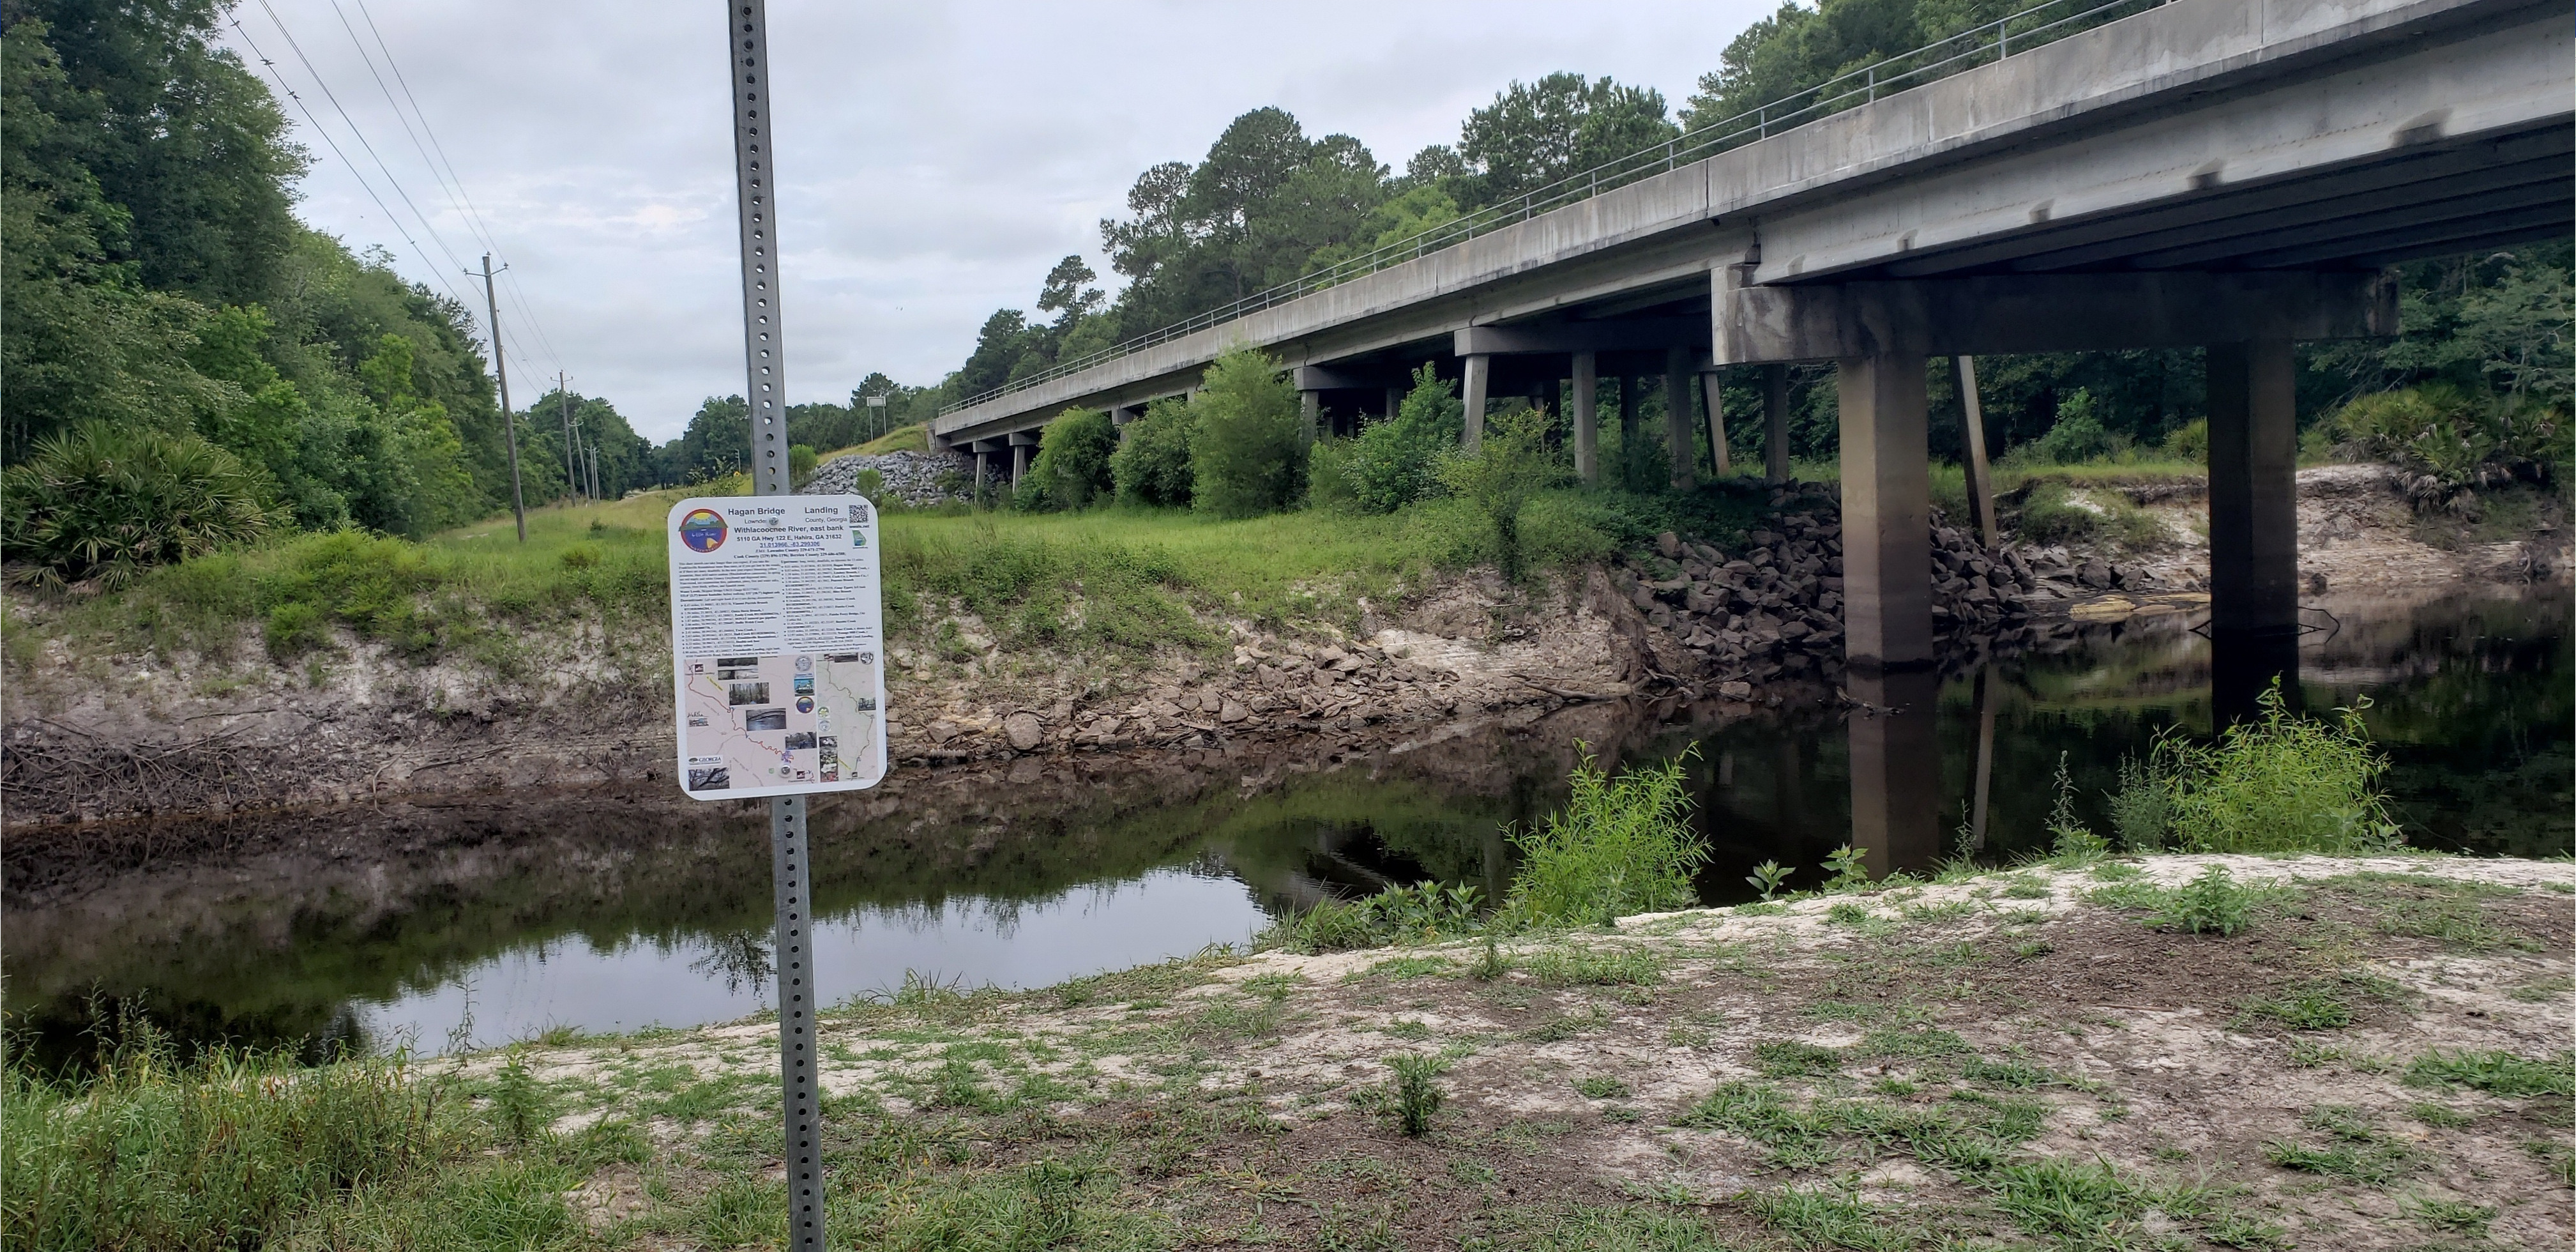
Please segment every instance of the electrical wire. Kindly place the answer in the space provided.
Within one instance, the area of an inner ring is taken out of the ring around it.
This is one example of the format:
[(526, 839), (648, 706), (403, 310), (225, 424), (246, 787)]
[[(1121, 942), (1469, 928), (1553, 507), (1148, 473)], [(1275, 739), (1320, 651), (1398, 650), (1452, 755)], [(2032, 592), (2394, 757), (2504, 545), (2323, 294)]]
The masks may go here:
[(470, 310), (470, 304), (448, 276), (448, 272), (435, 263), (358, 169), (346, 156), (329, 132), (323, 128), (299, 93), (286, 83), (273, 61), (266, 57), (236, 17), (232, 24), (237, 33), (277, 84), (279, 90), (295, 103), (310, 125), (384, 214), (387, 220), (459, 305)]
[[(337, 0), (331, 0), (334, 11), (406, 132), (453, 208), (486, 250), (499, 254), (504, 251), (484, 220), (438, 138), (435, 129), (418, 103), (364, 0), (353, 0), (387, 69), (391, 71), (410, 112), (420, 125), (417, 134), (405, 117), (403, 104), (394, 101), (393, 93)], [(562, 363), (541, 321), (514, 275), (503, 286), (521, 320), (532, 329), (548, 360), (560, 370)], [(429, 137), (426, 149), (422, 146), (421, 135)]]

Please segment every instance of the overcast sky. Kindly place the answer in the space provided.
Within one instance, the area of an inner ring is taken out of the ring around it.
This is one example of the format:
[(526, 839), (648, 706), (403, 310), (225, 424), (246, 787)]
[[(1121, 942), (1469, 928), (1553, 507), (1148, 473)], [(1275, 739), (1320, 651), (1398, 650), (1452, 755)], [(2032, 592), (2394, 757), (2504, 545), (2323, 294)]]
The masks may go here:
[[(831, 3), (773, 0), (770, 10), (783, 216), (783, 304), (789, 399), (841, 401), (869, 370), (927, 386), (961, 363), (982, 320), (996, 307), (1029, 307), (1050, 264), (1075, 251), (1111, 280), (1096, 229), (1147, 165), (1200, 158), (1227, 121), (1252, 107), (1285, 106), (1314, 134), (1349, 132), (1395, 168), (1424, 144), (1455, 141), (1458, 123), (1510, 81), (1566, 69), (1659, 87), (1676, 110), (1731, 38), (1772, 6), (1765, 0), (1603, 5), (1486, 0), (1269, 3)], [(321, 123), (321, 135), (289, 101), (297, 137), (315, 156), (300, 211), (356, 248), (387, 247), (402, 273), (481, 305), (480, 285), (452, 272), (489, 249), (510, 266), (502, 310), (515, 401), (523, 407), (566, 370), (578, 392), (609, 398), (650, 439), (675, 437), (704, 396), (741, 392), (743, 365), (721, 5), (707, 0), (532, 4), (494, 0), (244, 0), (224, 38), (248, 58), (254, 44)], [(434, 135), (476, 213), (463, 211), (422, 154)], [(407, 134), (395, 104), (407, 87), (432, 134)], [(376, 53), (370, 17), (400, 77)]]

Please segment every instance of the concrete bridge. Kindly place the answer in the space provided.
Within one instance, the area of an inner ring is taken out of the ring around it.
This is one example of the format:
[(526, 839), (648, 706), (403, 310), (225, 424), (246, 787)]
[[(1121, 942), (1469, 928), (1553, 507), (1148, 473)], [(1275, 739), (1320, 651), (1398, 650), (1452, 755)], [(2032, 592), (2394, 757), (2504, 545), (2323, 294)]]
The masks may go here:
[[(2213, 631), (2261, 666), (2296, 634), (2293, 343), (2396, 333), (2392, 263), (2567, 236), (2576, 216), (2576, 25), (2565, 0), (2173, 0), (2156, 8), (1853, 107), (1345, 282), (940, 415), (930, 429), (938, 445), (1025, 462), (1039, 427), (1068, 408), (1107, 409), (1122, 423), (1149, 399), (1188, 392), (1220, 351), (1248, 342), (1292, 366), (1310, 417), (1390, 411), (1405, 372), (1428, 360), (1463, 382), (1472, 445), (1491, 396), (1548, 395), (1570, 378), (1577, 470), (1596, 477), (1594, 379), (1615, 375), (1625, 411), (1642, 378), (1662, 378), (1671, 448), (1693, 447), (1692, 375), (1728, 366), (1837, 361), (1844, 516), (1847, 653), (1856, 674), (1916, 668), (1931, 658), (1925, 367), (1933, 356), (2197, 346), (2208, 349)], [(1773, 477), (1786, 469), (1778, 368), (1768, 414)], [(1677, 484), (1697, 473), (1688, 455), (1674, 459)]]

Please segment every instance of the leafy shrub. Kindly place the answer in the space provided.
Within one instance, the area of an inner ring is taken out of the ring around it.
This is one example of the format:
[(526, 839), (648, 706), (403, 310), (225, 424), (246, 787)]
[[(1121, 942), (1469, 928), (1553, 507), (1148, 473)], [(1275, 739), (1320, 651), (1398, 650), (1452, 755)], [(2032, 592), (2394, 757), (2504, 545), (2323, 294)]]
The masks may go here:
[(2323, 426), (2339, 447), (2407, 470), (2406, 495), (2419, 510), (2442, 506), (2464, 509), (2468, 492), (2522, 478), (2545, 482), (2574, 454), (2567, 412), (2527, 396), (2480, 396), (2445, 382), (2364, 396), (2348, 404)]
[(1337, 437), (1318, 437), (1310, 449), (1307, 474), (1309, 507), (1347, 513), (1364, 511), (1350, 475), (1350, 468), (1354, 462), (1358, 439)]
[(1081, 509), (1115, 491), (1111, 462), (1118, 443), (1116, 429), (1106, 411), (1068, 410), (1042, 429), (1040, 447), (1026, 478), (1032, 489), (1023, 494), (1029, 506), (1056, 509)]
[(11, 576), (18, 582), (112, 591), (129, 584), (146, 569), (254, 540), (269, 531), (272, 520), (264, 499), (265, 484), (228, 452), (193, 435), (92, 425), (37, 441), (27, 461), (9, 469), (0, 484), (0, 551), (17, 566)]
[(2044, 545), (2087, 541), (2101, 534), (2105, 528), (2105, 514), (2074, 502), (2065, 483), (2043, 480), (2030, 484), (2021, 508), (2016, 529), (2025, 542)]
[(1412, 385), (1392, 418), (1367, 426), (1357, 436), (1343, 470), (1354, 506), (1366, 512), (1388, 513), (1433, 494), (1438, 487), (1440, 462), (1459, 447), (1463, 434), (1464, 408), (1451, 383), (1438, 378), (1428, 363), (1415, 373)]
[(1402, 1133), (1410, 1137), (1422, 1137), (1429, 1132), (1432, 1118), (1446, 1099), (1435, 1079), (1448, 1068), (1448, 1063), (1436, 1057), (1408, 1053), (1389, 1056), (1386, 1062), (1392, 1072), (1394, 1105)]
[(1307, 459), (1304, 426), (1296, 391), (1267, 354), (1246, 346), (1224, 354), (1206, 369), (1201, 390), (1189, 402), (1197, 424), (1191, 441), (1192, 507), (1222, 517), (1247, 517), (1288, 508), (1302, 496)]
[(1536, 492), (1563, 479), (1566, 470), (1545, 442), (1546, 413), (1521, 407), (1492, 418), (1475, 453), (1454, 453), (1440, 461), (1437, 478), (1449, 492), (1472, 504), (1490, 524), (1497, 564), (1506, 580), (1517, 582), (1523, 573), (1524, 555), (1520, 524), (1523, 511)]
[(2097, 412), (2098, 404), (2088, 389), (2078, 388), (2060, 401), (2055, 422), (2040, 439), (2024, 446), (2031, 458), (2057, 465), (2075, 464), (2107, 457), (2119, 448), (2118, 438), (2104, 426)]
[(2224, 865), (2209, 865), (2195, 880), (2161, 894), (2161, 904), (2147, 920), (2148, 925), (2185, 930), (2192, 934), (2213, 933), (2227, 938), (2243, 931), (2251, 925), (2251, 908), (2258, 895), (2254, 890), (2236, 882)]
[(1598, 769), (1587, 750), (1571, 775), (1572, 792), (1564, 808), (1546, 818), (1537, 829), (1509, 833), (1523, 859), (1512, 888), (1511, 904), (1518, 915), (1532, 921), (1576, 925), (1605, 924), (1621, 915), (1688, 907), (1696, 902), (1690, 877), (1709, 855), (1690, 823), (1684, 764), (1689, 755), (1629, 771), (1614, 779)]
[(2208, 422), (2206, 418), (2199, 418), (2172, 431), (2165, 439), (2163, 448), (2169, 458), (2188, 462), (2205, 463), (2209, 451)]
[(792, 444), (789, 450), (790, 472), (791, 482), (800, 486), (812, 477), (819, 464), (817, 451), (807, 444)]
[(1313, 953), (1379, 946), (1405, 940), (1430, 940), (1471, 933), (1479, 929), (1484, 901), (1478, 889), (1469, 885), (1445, 887), (1427, 880), (1412, 887), (1393, 887), (1355, 901), (1323, 900), (1296, 917), (1283, 921), (1273, 932), (1272, 941), (1296, 951)]
[(2139, 853), (2152, 852), (2161, 848), (2172, 826), (2173, 781), (2165, 771), (2170, 762), (2151, 756), (2147, 759), (2125, 758), (2120, 767), (2120, 787), (2107, 795), (2112, 823), (2123, 850)]
[(1193, 498), (1192, 444), (1198, 416), (1183, 399), (1165, 398), (1150, 402), (1141, 416), (1131, 422), (1110, 460), (1118, 500), (1122, 503), (1171, 507), (1188, 506)]
[(2193, 744), (2177, 734), (2160, 737), (2150, 752), (2151, 773), (2140, 785), (2164, 784), (2168, 794), (2169, 829), (2180, 849), (2201, 852), (2366, 852), (2396, 847), (2402, 839), (2376, 786), (2388, 763), (2371, 749), (2361, 714), (2367, 699), (2340, 711), (2332, 724), (2289, 715), (2277, 682), (2259, 697), (2260, 717), (2228, 727), (2216, 745)]

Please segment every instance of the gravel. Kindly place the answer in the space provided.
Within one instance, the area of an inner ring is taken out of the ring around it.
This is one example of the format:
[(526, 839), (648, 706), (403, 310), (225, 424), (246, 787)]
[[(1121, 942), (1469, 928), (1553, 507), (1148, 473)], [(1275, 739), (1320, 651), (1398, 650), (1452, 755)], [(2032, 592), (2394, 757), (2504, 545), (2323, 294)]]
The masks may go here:
[[(917, 507), (967, 498), (962, 489), (972, 466), (962, 457), (946, 454), (901, 451), (878, 455), (848, 455), (823, 463), (802, 489), (801, 494), (855, 494), (860, 471), (875, 468), (884, 480), (883, 494)], [(941, 481), (955, 474), (951, 482), (960, 490), (950, 491)]]

